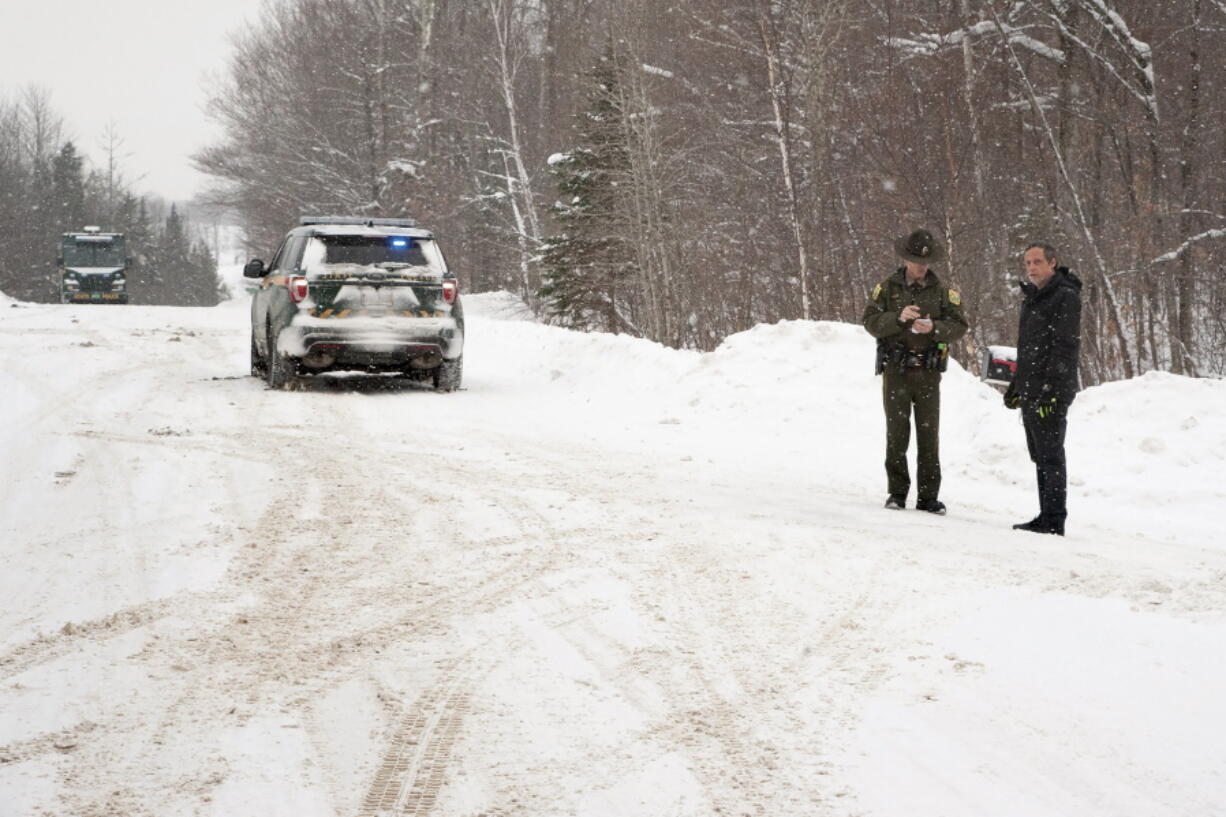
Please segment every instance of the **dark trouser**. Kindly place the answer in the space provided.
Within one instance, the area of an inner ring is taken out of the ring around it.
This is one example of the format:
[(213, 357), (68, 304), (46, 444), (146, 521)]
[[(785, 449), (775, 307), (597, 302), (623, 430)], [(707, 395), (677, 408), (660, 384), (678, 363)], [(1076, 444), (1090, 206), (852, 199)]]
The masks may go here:
[(885, 464), (889, 494), (904, 497), (909, 493), (910, 484), (907, 457), (911, 431), (911, 416), (914, 409), (917, 443), (918, 500), (935, 500), (938, 496), (941, 480), (939, 457), (940, 373), (920, 368), (910, 368), (900, 372), (890, 365), (883, 375), (883, 398), (887, 431), (887, 448)]
[(1067, 474), (1064, 444), (1067, 426), (1068, 403), (1057, 403), (1048, 417), (1040, 417), (1038, 404), (1022, 403), (1022, 416), (1030, 458), (1036, 464), (1037, 481), (1040, 504), (1040, 516), (1046, 521), (1062, 528), (1067, 515)]

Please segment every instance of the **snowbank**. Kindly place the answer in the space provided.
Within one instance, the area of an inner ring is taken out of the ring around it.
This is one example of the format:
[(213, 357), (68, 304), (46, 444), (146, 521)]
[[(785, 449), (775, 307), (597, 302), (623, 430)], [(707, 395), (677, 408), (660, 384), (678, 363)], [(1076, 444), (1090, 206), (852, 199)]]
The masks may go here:
[[(491, 363), (469, 389), (497, 389), (532, 418), (560, 410), (552, 427), (591, 439), (603, 436), (589, 423), (596, 406), (622, 429), (636, 431), (643, 443), (706, 456), (746, 459), (746, 468), (765, 468), (884, 497), (884, 433), (879, 378), (873, 375), (874, 342), (859, 326), (826, 322), (786, 321), (734, 334), (710, 354), (680, 351), (625, 336), (577, 333), (528, 321), (514, 298), (505, 294), (468, 296), (465, 307), (476, 317), (498, 317), (471, 330), (466, 357)], [(1226, 547), (1226, 534), (1213, 518), (1214, 510), (1226, 506), (1226, 411), (1226, 382), (1152, 373), (1132, 380), (1086, 389), (1071, 406), (1067, 447), (1070, 465), (1070, 531), (1091, 526), (1119, 528), (1172, 541), (1203, 541)], [(953, 513), (997, 520), (1004, 529), (1037, 513), (1033, 473), (1018, 412), (1004, 409), (999, 391), (975, 378), (954, 360), (944, 378), (942, 397), (943, 494)], [(719, 439), (714, 450), (704, 442)]]

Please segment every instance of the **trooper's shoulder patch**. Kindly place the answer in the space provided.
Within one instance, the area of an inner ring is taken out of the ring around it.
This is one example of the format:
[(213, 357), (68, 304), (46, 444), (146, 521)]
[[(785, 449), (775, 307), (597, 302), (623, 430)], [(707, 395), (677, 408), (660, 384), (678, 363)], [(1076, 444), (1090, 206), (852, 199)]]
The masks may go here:
[(871, 296), (871, 300), (878, 300), (882, 292), (883, 287), (881, 283), (878, 283), (873, 290)]
[(959, 292), (953, 289), (948, 289), (948, 298), (951, 305), (957, 306), (961, 305), (961, 300)]

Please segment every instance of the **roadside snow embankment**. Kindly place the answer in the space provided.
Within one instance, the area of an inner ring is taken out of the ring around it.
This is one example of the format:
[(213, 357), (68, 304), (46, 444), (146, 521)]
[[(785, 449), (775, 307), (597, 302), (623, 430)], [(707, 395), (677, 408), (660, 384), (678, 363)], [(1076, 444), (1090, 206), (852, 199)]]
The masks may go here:
[[(760, 468), (854, 493), (867, 493), (866, 506), (884, 496), (884, 430), (880, 379), (872, 374), (874, 342), (859, 326), (827, 322), (784, 321), (733, 335), (711, 353), (679, 351), (628, 336), (578, 333), (529, 321), (521, 304), (505, 294), (469, 296), (465, 305), (480, 325), (469, 337), (466, 358), (488, 362), (482, 381), (469, 380), (470, 390), (495, 388), (524, 412), (511, 415), (518, 423), (541, 424), (594, 441), (605, 437), (614, 446), (629, 432), (643, 444), (683, 456), (743, 460), (748, 474)], [(1226, 533), (1213, 519), (1214, 508), (1226, 507), (1226, 412), (1226, 381), (1154, 374), (1083, 390), (1069, 412), (1070, 530), (1092, 525), (1171, 540), (1226, 545)], [(942, 494), (955, 514), (997, 520), (1003, 529), (1038, 512), (1034, 477), (1018, 413), (1003, 408), (1000, 393), (952, 361), (942, 386)]]

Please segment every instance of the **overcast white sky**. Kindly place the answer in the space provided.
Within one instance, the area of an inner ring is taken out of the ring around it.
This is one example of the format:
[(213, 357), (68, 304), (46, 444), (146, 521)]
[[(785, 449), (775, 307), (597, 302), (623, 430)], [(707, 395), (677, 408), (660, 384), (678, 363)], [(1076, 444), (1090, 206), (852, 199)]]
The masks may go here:
[(0, 0), (0, 29), (5, 35), (0, 54), (0, 94), (10, 99), (32, 82), (49, 89), (53, 107), (65, 118), (67, 130), (82, 151), (96, 161), (101, 161), (100, 145), (108, 120), (113, 120), (124, 142), (126, 176), (139, 191), (177, 199), (190, 198), (205, 182), (191, 167), (188, 156), (216, 136), (216, 130), (205, 121), (204, 108), (213, 81), (225, 74), (229, 53), (228, 34), (257, 19), (260, 0)]

